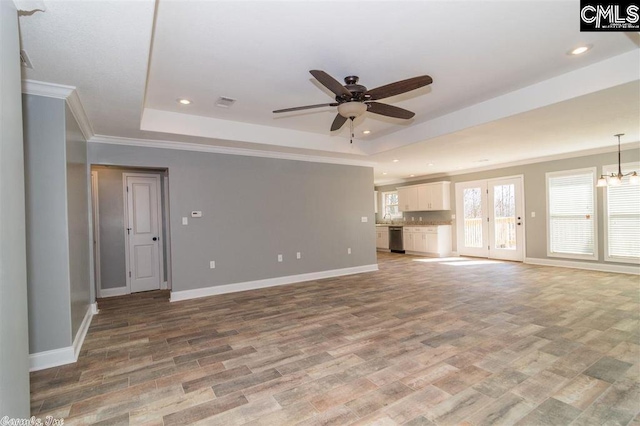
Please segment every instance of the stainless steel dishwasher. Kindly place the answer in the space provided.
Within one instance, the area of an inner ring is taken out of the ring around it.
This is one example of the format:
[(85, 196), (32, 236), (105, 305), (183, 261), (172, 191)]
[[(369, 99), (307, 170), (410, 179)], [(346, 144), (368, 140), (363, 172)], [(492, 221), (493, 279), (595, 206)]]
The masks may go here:
[(403, 248), (403, 226), (389, 226), (389, 247), (391, 252), (401, 253), (405, 252)]

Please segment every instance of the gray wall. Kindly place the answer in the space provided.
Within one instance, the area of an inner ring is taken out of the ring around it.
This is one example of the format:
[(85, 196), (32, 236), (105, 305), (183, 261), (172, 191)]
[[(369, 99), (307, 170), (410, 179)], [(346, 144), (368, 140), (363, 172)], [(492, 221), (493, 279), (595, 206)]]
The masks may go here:
[(18, 59), (19, 51), (18, 16), (13, 2), (2, 0), (0, 4), (0, 416), (6, 415), (10, 418), (28, 418), (30, 413), (27, 298), (24, 190), (24, 174), (20, 67)]
[(100, 240), (100, 283), (102, 289), (118, 288), (126, 286), (125, 255), (124, 218), (122, 170), (101, 168), (98, 172), (99, 228)]
[(23, 94), (26, 200), (28, 293), (29, 297), (29, 336), (30, 354), (69, 346), (71, 342), (71, 332), (69, 257), (69, 231), (67, 225), (67, 195), (65, 141), (65, 100)]
[(23, 117), (25, 160), (25, 178), (27, 245), (27, 280), (29, 315), (29, 350), (31, 354), (70, 346), (88, 309), (91, 299), (89, 189), (86, 142), (72, 114), (64, 100), (23, 94)]
[[(526, 256), (530, 258), (547, 258), (546, 203), (546, 173), (551, 172), (592, 167), (597, 167), (598, 175), (602, 173), (602, 166), (617, 164), (617, 152), (542, 162), (487, 171), (458, 175), (442, 178), (413, 181), (409, 183), (380, 186), (375, 189), (382, 191), (388, 191), (400, 186), (429, 182), (447, 180), (452, 182), (451, 186), (452, 208), (450, 212), (444, 213), (444, 217), (455, 214), (455, 183), (516, 175), (524, 175), (526, 238)], [(599, 258), (598, 263), (604, 263), (604, 228), (603, 189), (597, 189), (597, 208), (598, 230)], [(640, 149), (622, 151), (622, 163), (640, 160)], [(424, 212), (420, 214), (427, 218), (443, 217), (441, 212)], [(453, 246), (456, 251), (455, 220), (453, 230)], [(405, 218), (418, 215), (413, 212), (405, 213)], [(531, 212), (535, 212), (537, 217), (531, 218)]]
[[(240, 282), (372, 264), (376, 264), (373, 204), (371, 200), (372, 168), (195, 152), (91, 143), (89, 147), (89, 163), (158, 168), (167, 168), (169, 173), (172, 286), (174, 291), (179, 291)], [(190, 218), (191, 210), (203, 210), (203, 218)], [(180, 225), (183, 216), (188, 216), (189, 226)], [(216, 269), (209, 269), (209, 260), (216, 260)], [(277, 254), (283, 254), (285, 262), (277, 263)], [(361, 216), (368, 216), (368, 223), (360, 223)], [(302, 259), (296, 261), (295, 253), (302, 252)], [(347, 255), (347, 247), (352, 248), (352, 255)]]
[(71, 327), (71, 336), (74, 337), (78, 331), (86, 313), (90, 303), (91, 274), (90, 269), (90, 256), (89, 212), (87, 207), (89, 203), (89, 182), (87, 174), (87, 144), (70, 109), (67, 105), (65, 109), (66, 139), (66, 171), (69, 256), (70, 287)]
[[(99, 224), (100, 244), (100, 262), (101, 266), (100, 283), (101, 289), (110, 289), (126, 286), (125, 237), (124, 230), (125, 226), (124, 215), (123, 180), (123, 175), (126, 171), (133, 172), (155, 174), (164, 176), (163, 172), (140, 169), (126, 169), (110, 167), (96, 167), (92, 169), (98, 173)], [(162, 238), (165, 281), (167, 278), (167, 255), (166, 238)], [(161, 202), (164, 207), (164, 179), (161, 178)], [(163, 211), (162, 223), (163, 235), (166, 235), (165, 217)]]

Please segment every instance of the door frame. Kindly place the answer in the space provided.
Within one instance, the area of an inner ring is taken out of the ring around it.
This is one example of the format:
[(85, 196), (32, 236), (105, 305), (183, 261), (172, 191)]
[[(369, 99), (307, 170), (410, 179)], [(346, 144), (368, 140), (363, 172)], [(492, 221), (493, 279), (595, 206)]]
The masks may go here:
[(130, 260), (129, 239), (129, 234), (126, 229), (129, 223), (127, 187), (127, 181), (128, 177), (137, 177), (152, 178), (156, 180), (156, 203), (158, 226), (158, 233), (160, 237), (160, 243), (158, 251), (159, 261), (159, 288), (163, 289), (165, 281), (164, 272), (163, 246), (164, 242), (163, 223), (162, 195), (161, 184), (161, 179), (162, 175), (158, 173), (131, 172), (125, 171), (122, 175), (123, 186), (124, 226), (123, 230), (125, 239), (125, 274), (127, 294), (131, 294)]
[(101, 292), (101, 280), (100, 257), (100, 231), (99, 227), (100, 223), (99, 216), (99, 195), (98, 191), (99, 179), (99, 175), (97, 170), (91, 170), (91, 198), (93, 227), (92, 234), (94, 261), (94, 280), (97, 297), (102, 297)]
[[(526, 222), (525, 199), (525, 189), (524, 174), (516, 175), (504, 176), (487, 179), (478, 179), (470, 181), (460, 182), (456, 182), (455, 187), (456, 219), (456, 250), (460, 255), (461, 251), (461, 247), (464, 247), (464, 209), (463, 204), (458, 201), (462, 201), (462, 193), (459, 188), (463, 189), (466, 186), (473, 186), (477, 185), (486, 189), (482, 202), (484, 215), (483, 220), (483, 231), (487, 229), (486, 241), (489, 245), (490, 238), (489, 234), (490, 230), (486, 220), (489, 216), (489, 195), (487, 191), (492, 182), (511, 179), (520, 179), (521, 185), (521, 198), (517, 202), (522, 213), (522, 244), (522, 260), (514, 260), (523, 262), (527, 255), (526, 250)], [(493, 259), (490, 248), (486, 249), (477, 249), (487, 254), (469, 254), (465, 256), (474, 256)]]

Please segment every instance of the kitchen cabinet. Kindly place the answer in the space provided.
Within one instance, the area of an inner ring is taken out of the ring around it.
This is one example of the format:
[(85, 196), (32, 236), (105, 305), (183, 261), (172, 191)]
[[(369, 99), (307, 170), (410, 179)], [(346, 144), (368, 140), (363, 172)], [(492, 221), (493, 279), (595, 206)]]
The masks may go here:
[(376, 227), (376, 248), (380, 249), (389, 250), (389, 228), (385, 226), (381, 227)]
[(418, 188), (415, 186), (411, 186), (409, 187), (401, 187), (397, 189), (398, 195), (398, 204), (399, 211), (418, 211)]
[(397, 188), (399, 200), (399, 209), (402, 211), (427, 211), (450, 210), (451, 206), (450, 199), (450, 182), (437, 182), (431, 183)]
[(421, 254), (436, 257), (447, 257), (451, 255), (451, 225), (439, 225), (437, 226), (416, 226), (418, 227), (406, 226), (403, 229), (403, 234), (404, 250), (407, 252)]

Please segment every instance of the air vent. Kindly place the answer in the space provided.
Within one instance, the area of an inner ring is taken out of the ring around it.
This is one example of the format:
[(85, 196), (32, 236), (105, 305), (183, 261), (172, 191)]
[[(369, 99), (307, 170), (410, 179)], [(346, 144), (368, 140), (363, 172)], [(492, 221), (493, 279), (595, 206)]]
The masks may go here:
[(236, 100), (231, 98), (225, 97), (221, 97), (216, 101), (216, 106), (224, 108), (228, 108), (232, 106), (236, 101)]
[(26, 51), (24, 50), (20, 50), (20, 61), (22, 66), (31, 69), (33, 69), (33, 67), (30, 59)]

